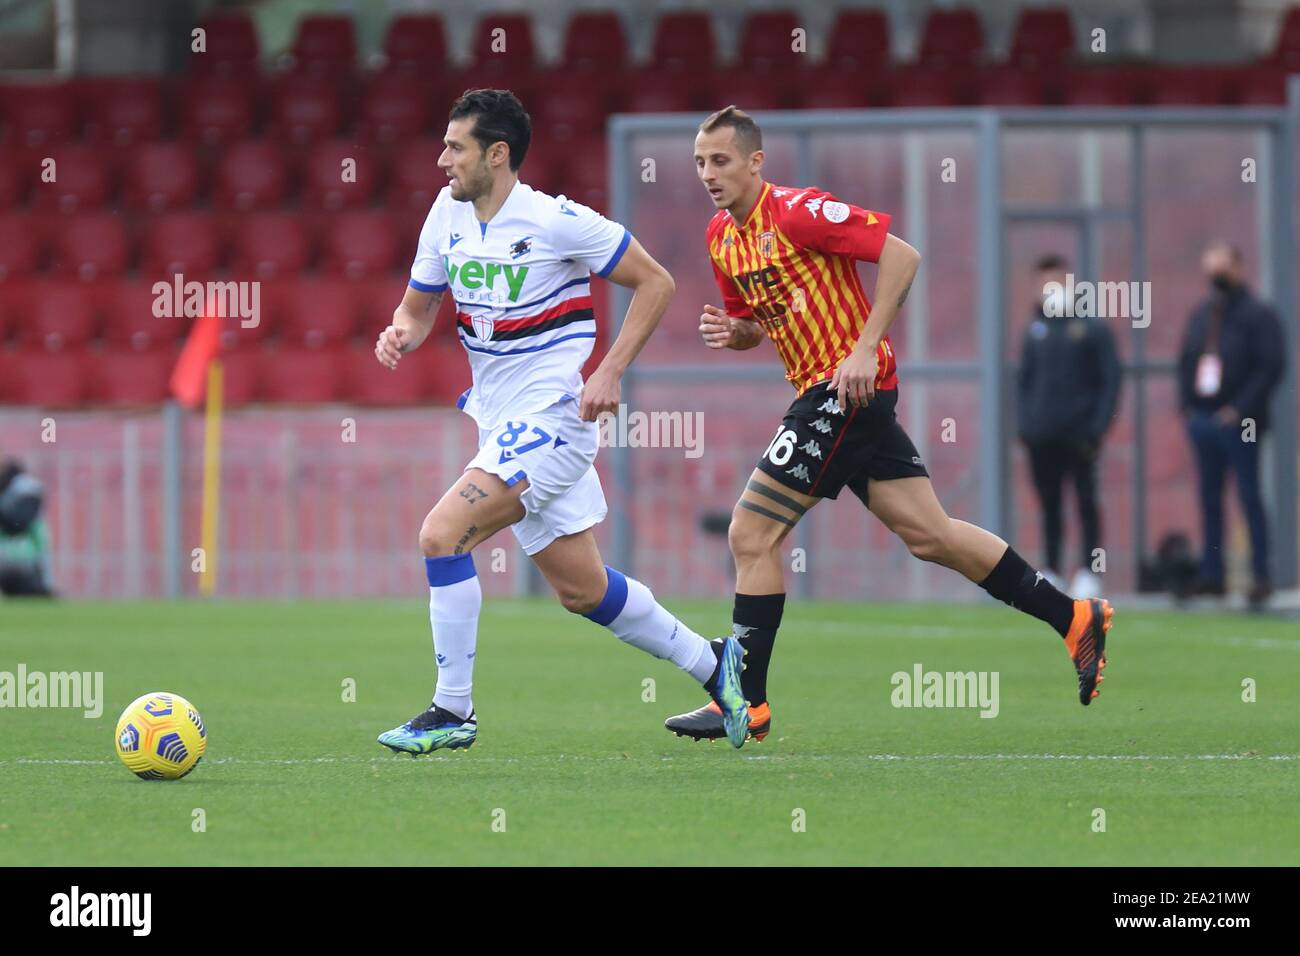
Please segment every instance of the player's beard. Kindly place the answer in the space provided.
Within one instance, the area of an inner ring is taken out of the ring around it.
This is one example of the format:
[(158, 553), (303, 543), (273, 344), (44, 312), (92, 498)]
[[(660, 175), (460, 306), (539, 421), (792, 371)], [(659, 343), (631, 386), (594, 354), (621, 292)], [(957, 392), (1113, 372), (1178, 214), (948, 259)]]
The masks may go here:
[(481, 162), (473, 171), (471, 178), (457, 176), (452, 188), (452, 199), (459, 201), (467, 201), (471, 202), (490, 191), (492, 182), (490, 172), (485, 161)]

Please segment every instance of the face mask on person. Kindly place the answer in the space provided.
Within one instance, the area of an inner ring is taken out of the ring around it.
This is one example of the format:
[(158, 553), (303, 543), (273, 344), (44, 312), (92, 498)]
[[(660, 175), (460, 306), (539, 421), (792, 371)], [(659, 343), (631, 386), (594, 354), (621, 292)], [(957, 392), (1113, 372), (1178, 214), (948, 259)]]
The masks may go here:
[(1226, 294), (1230, 292), (1235, 288), (1235, 284), (1230, 276), (1225, 273), (1215, 273), (1210, 278), (1211, 287), (1219, 293)]

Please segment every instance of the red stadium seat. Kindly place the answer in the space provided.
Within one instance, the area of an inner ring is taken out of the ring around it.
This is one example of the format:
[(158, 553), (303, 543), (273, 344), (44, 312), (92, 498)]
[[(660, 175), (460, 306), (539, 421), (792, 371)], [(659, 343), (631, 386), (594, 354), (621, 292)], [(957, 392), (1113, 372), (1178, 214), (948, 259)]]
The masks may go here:
[(846, 9), (839, 12), (830, 31), (826, 61), (826, 65), (834, 69), (849, 72), (877, 70), (890, 63), (891, 49), (888, 19), (884, 12), (875, 10)]
[(184, 89), (182, 96), (181, 125), (183, 133), (188, 139), (208, 145), (216, 145), (244, 139), (252, 133), (256, 118), (256, 105), (254, 85), (242, 77), (199, 76), (191, 79)]
[(525, 14), (510, 14), (490, 13), (483, 16), (476, 25), (472, 49), (474, 69), (492, 72), (517, 72), (530, 70), (535, 65), (535, 51), (530, 17)]
[(26, 196), (30, 181), (30, 166), (21, 159), (17, 150), (2, 150), (0, 154), (0, 210), (9, 209), (22, 203)]
[(221, 355), (223, 403), (228, 407), (240, 407), (259, 400), (261, 385), (262, 365), (264, 358), (262, 350), (258, 348), (229, 351), (224, 345)]
[(661, 16), (656, 26), (650, 63), (652, 67), (677, 72), (697, 73), (703, 69), (715, 65), (717, 56), (711, 20), (707, 13), (683, 11), (668, 13)]
[(569, 197), (604, 214), (608, 212), (608, 160), (605, 138), (598, 135), (574, 143), (567, 152), (563, 170), (563, 180), (559, 186)]
[(710, 89), (718, 105), (733, 103), (747, 111), (774, 110), (786, 108), (790, 104), (794, 86), (777, 75), (758, 73), (745, 69), (738, 68), (714, 73)]
[[(380, 158), (374, 150), (350, 140), (332, 140), (314, 145), (305, 159), (303, 174), (303, 202), (306, 207), (332, 211), (366, 205), (375, 197), (380, 177)], [(344, 180), (345, 170), (349, 181)]]
[(618, 14), (610, 12), (584, 11), (574, 13), (566, 29), (563, 58), (565, 69), (585, 72), (611, 72), (621, 70), (630, 59), (625, 37)]
[(891, 104), (901, 108), (924, 107), (952, 107), (975, 102), (978, 96), (978, 84), (974, 71), (938, 70), (921, 66), (901, 66), (889, 71)]
[(151, 142), (139, 145), (128, 154), (123, 177), (124, 196), (129, 206), (154, 212), (187, 207), (193, 204), (200, 189), (200, 177), (199, 164), (192, 147), (182, 142)]
[(1063, 7), (1049, 8), (1023, 8), (1019, 14), (1008, 59), (1010, 65), (1023, 68), (1051, 68), (1070, 61), (1074, 51), (1074, 34), (1068, 8)]
[(395, 142), (426, 134), (430, 130), (433, 116), (434, 84), (414, 78), (408, 73), (390, 71), (373, 75), (368, 82), (362, 98), (358, 130), (359, 137), (383, 143)]
[(1272, 57), (1272, 65), (1282, 68), (1289, 71), (1300, 69), (1300, 6), (1289, 6), (1279, 29), (1277, 42)]
[(107, 348), (102, 353), (89, 355), (91, 375), (91, 397), (98, 403), (121, 406), (153, 405), (160, 403), (169, 396), (169, 380), (177, 358), (177, 350), (138, 351), (130, 349)]
[(98, 335), (100, 323), (99, 303), (91, 284), (63, 282), (47, 278), (24, 284), (21, 293), (16, 295), (12, 313), (15, 339), (21, 346), (53, 352), (81, 350)]
[(82, 213), (67, 217), (53, 228), (54, 267), (59, 274), (87, 281), (115, 277), (124, 272), (131, 262), (131, 246), (121, 216), (106, 212)]
[(396, 370), (385, 368), (376, 359), (372, 345), (354, 345), (343, 352), (343, 386), (345, 398), (358, 404), (385, 406), (419, 404), (427, 394), (426, 363), (421, 363), (418, 357), (427, 348), (427, 344), (402, 358)]
[(10, 396), (19, 404), (53, 407), (69, 407), (83, 404), (90, 391), (91, 354), (83, 350), (49, 353), (38, 350), (23, 350), (12, 355), (9, 366), (13, 379), (10, 386)]
[(1056, 71), (1029, 68), (1004, 66), (994, 68), (985, 72), (980, 99), (983, 104), (1002, 106), (1038, 106), (1059, 103), (1064, 95), (1063, 86)]
[(282, 284), (277, 288), (278, 308), (277, 328), (282, 348), (291, 346), (318, 349), (335, 345), (351, 339), (358, 333), (359, 317), (356, 285), (347, 279), (328, 276), (316, 277), (302, 277), (295, 281)]
[(968, 68), (975, 65), (983, 54), (984, 44), (982, 24), (977, 10), (967, 8), (933, 9), (927, 15), (920, 46), (919, 60), (922, 65), (932, 69)]
[(85, 137), (88, 142), (121, 145), (159, 139), (164, 133), (163, 97), (159, 80), (155, 77), (126, 77), (85, 80), (81, 86), (83, 112), (86, 118)]
[(334, 401), (340, 397), (342, 380), (341, 367), (345, 351), (339, 349), (305, 350), (298, 348), (283, 348), (261, 356), (261, 390), (263, 399), (271, 402), (294, 403), (318, 403)]
[(273, 211), (252, 214), (242, 218), (235, 228), (233, 238), (233, 262), (235, 274), (242, 279), (268, 280), (295, 274), (310, 265), (313, 253), (311, 235), (301, 215), (297, 213)]
[(282, 147), (273, 142), (250, 140), (233, 144), (228, 147), (218, 161), (215, 179), (214, 198), (219, 205), (239, 210), (263, 209), (280, 204), (284, 199), (288, 189), (290, 172)]
[(80, 124), (76, 99), (73, 86), (66, 82), (39, 82), (35, 83), (8, 84), (0, 88), (0, 122), (9, 129), (9, 139), (17, 144), (35, 147), (42, 147), (72, 139), (78, 134)]
[[(785, 10), (774, 10), (751, 14), (747, 17), (741, 33), (739, 62), (747, 69), (765, 73), (779, 71), (784, 74), (804, 69), (809, 63), (806, 42), (807, 25), (794, 12)], [(795, 42), (795, 32), (798, 28), (804, 30), (804, 52), (797, 52), (793, 49)]]
[(547, 93), (530, 113), (552, 142), (569, 140), (576, 136), (598, 133), (604, 129), (605, 121), (611, 110), (612, 100), (609, 87), (594, 83), (587, 75), (560, 70), (547, 75), (541, 84)]
[(257, 34), (250, 16), (246, 12), (220, 14), (203, 18), (198, 25), (205, 31), (205, 52), (192, 52), (189, 60), (191, 73), (215, 73), (244, 76), (258, 68), (259, 48)]
[(807, 109), (859, 109), (873, 106), (883, 98), (882, 83), (877, 71), (858, 73), (846, 72), (833, 69), (823, 68), (810, 72), (802, 90), (802, 101), (797, 105)]
[(403, 15), (395, 17), (390, 21), (386, 36), (384, 51), (390, 68), (427, 74), (446, 68), (448, 62), (445, 37), (441, 16), (433, 15)]
[(35, 223), (29, 216), (21, 214), (0, 215), (0, 283), (33, 274), (40, 264), (44, 243)]
[(137, 351), (148, 351), (169, 348), (175, 345), (179, 337), (188, 331), (190, 319), (179, 316), (158, 316), (154, 314), (157, 297), (151, 281), (141, 279), (109, 282), (101, 295), (104, 340), (112, 347)]
[(450, 331), (436, 340), (431, 337), (419, 349), (402, 359), (417, 357), (426, 382), (426, 393), (431, 400), (439, 404), (455, 406), (459, 398), (471, 384), (471, 375), (464, 348), (460, 345), (455, 333)]
[(1134, 105), (1142, 100), (1140, 79), (1133, 70), (1120, 67), (1110, 67), (1101, 69), (1072, 69), (1065, 75), (1064, 100), (1067, 105), (1108, 106)]
[(1235, 83), (1235, 100), (1243, 105), (1279, 105), (1286, 102), (1286, 74), (1283, 70), (1267, 65), (1260, 66), (1247, 66), (1239, 71)]
[(296, 68), (326, 72), (349, 72), (354, 68), (357, 48), (354, 24), (352, 17), (340, 15), (310, 15), (301, 19), (292, 52)]
[(448, 182), (446, 174), (436, 164), (445, 147), (441, 140), (431, 139), (423, 139), (410, 142), (400, 147), (394, 157), (388, 193), (388, 202), (394, 206), (419, 210), (427, 213), (438, 193)]
[(627, 76), (621, 98), (620, 109), (625, 112), (685, 112), (702, 108), (703, 102), (699, 92), (699, 78), (689, 73), (663, 73), (655, 68), (631, 72)]
[(272, 94), (271, 133), (277, 137), (298, 144), (307, 143), (337, 135), (342, 127), (343, 113), (340, 90), (335, 80), (329, 77), (310, 74), (290, 74), (281, 78), (276, 84)]
[[(32, 191), (32, 201), (38, 208), (72, 212), (97, 208), (104, 205), (112, 189), (113, 173), (108, 155), (103, 150), (79, 144), (67, 144), (51, 148), (48, 158), (54, 164), (47, 167), (45, 161), (41, 162), (41, 174), (37, 178)], [(47, 168), (51, 170), (52, 180), (47, 182), (44, 173)]]
[(181, 211), (162, 214), (147, 223), (144, 230), (142, 245), (142, 267), (146, 274), (158, 276), (165, 280), (179, 273), (190, 279), (209, 279), (221, 263), (223, 245), (217, 221), (210, 212)]
[(1231, 101), (1231, 80), (1228, 72), (1208, 66), (1185, 67), (1160, 67), (1145, 71), (1145, 86), (1147, 93), (1143, 101), (1156, 105), (1188, 105), (1207, 106), (1222, 105)]
[(378, 275), (394, 268), (397, 252), (397, 238), (394, 224), (388, 215), (382, 212), (357, 211), (338, 214), (326, 227), (324, 267), (333, 274), (355, 279)]
[[(372, 343), (380, 331), (391, 323), (393, 312), (404, 296), (408, 283), (408, 278), (405, 274), (388, 275), (352, 282), (359, 319), (359, 335), (364, 339), (369, 338)], [(450, 331), (452, 324), (449, 318), (445, 330)], [(435, 333), (439, 331), (435, 321)], [(414, 243), (409, 247), (414, 251)], [(446, 296), (443, 301), (451, 301)]]

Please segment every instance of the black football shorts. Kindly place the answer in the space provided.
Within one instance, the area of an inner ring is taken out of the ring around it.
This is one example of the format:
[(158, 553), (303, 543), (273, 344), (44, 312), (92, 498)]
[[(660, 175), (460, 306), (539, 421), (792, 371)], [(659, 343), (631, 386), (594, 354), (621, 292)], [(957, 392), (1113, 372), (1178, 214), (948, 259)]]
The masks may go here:
[(791, 404), (776, 435), (760, 459), (757, 468), (780, 483), (811, 496), (835, 499), (843, 487), (848, 487), (866, 504), (868, 479), (886, 480), (928, 475), (914, 445), (896, 418), (897, 389), (878, 391), (866, 407), (841, 409), (828, 381), (813, 386)]

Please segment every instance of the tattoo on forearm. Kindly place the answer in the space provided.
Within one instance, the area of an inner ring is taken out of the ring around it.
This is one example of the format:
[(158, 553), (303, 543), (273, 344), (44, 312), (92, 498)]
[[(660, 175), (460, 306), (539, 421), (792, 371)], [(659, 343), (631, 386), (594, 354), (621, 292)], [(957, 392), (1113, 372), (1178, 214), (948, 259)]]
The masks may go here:
[(453, 551), (454, 555), (464, 554), (465, 546), (478, 532), (477, 526), (471, 525), (459, 540)]
[(897, 307), (901, 308), (905, 302), (910, 291), (911, 285), (910, 281), (906, 287), (905, 287), (898, 300)]
[(474, 483), (469, 483), (459, 494), (461, 497), (466, 499), (471, 505), (487, 497), (487, 493), (479, 488)]

